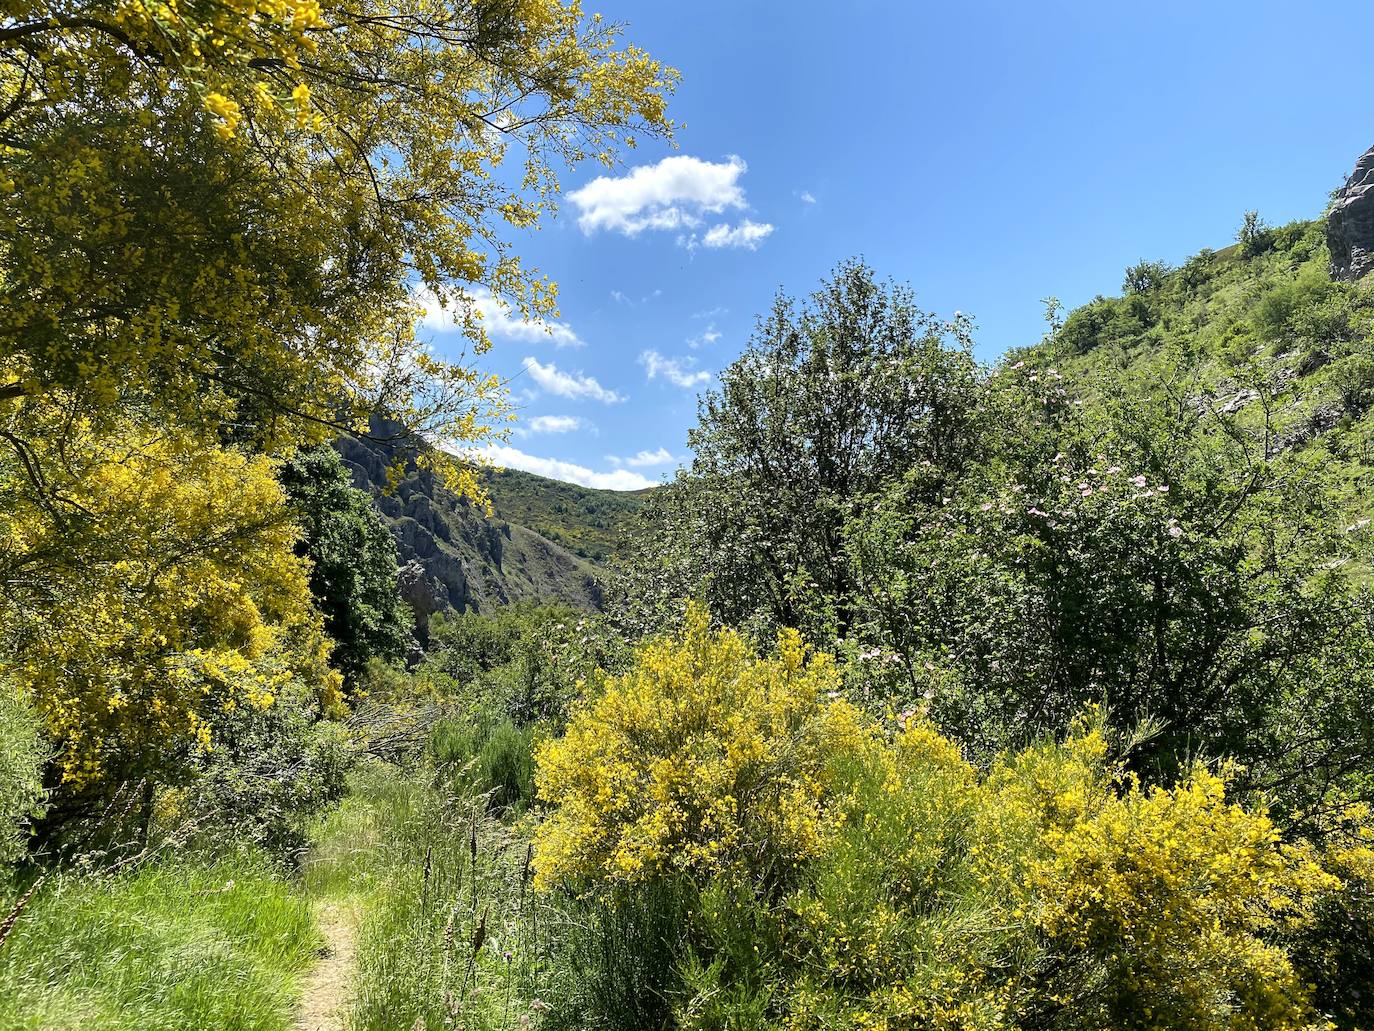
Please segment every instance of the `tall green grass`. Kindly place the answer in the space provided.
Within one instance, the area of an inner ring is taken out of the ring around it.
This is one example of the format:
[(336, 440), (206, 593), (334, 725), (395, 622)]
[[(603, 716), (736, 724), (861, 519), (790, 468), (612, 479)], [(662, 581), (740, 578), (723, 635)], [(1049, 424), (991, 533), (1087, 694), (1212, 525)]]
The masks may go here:
[(528, 839), (489, 815), (483, 796), (454, 792), (428, 768), (410, 772), (377, 762), (360, 768), (350, 778), (351, 793), (339, 809), (322, 821), (303, 872), (307, 889), (314, 895), (348, 901), (360, 917), (356, 943), (356, 965), (348, 1026), (351, 1031), (387, 1031), (458, 1026), (475, 1029), (514, 1027), (539, 1012), (532, 986), (537, 982), (540, 924), (527, 867)]
[(533, 800), (535, 792), (535, 771), (534, 750), (536, 726), (518, 727), (509, 719), (494, 721), (466, 719), (448, 719), (435, 724), (429, 744), (430, 754), (449, 779), (450, 785), (458, 794), (483, 795), (490, 809), (496, 812), (526, 808)]
[[(44, 883), (0, 949), (0, 1027), (10, 1031), (78, 1031), (211, 1031), (282, 1031), (291, 1027), (297, 976), (313, 963), (320, 944), (307, 904), (265, 863), (250, 859), (215, 863), (171, 861), (116, 875), (57, 874)], [(6, 912), (22, 886), (6, 885), (0, 892)]]

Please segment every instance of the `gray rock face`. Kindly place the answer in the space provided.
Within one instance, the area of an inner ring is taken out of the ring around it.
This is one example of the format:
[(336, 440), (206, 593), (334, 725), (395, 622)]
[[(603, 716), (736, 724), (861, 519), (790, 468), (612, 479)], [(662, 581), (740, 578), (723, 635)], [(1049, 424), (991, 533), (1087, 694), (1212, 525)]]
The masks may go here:
[(445, 611), (451, 604), (449, 594), (437, 577), (433, 576), (421, 561), (413, 559), (399, 569), (398, 578), (398, 590), (403, 601), (412, 609), (416, 624), (416, 634), (419, 644), (427, 646), (429, 639), (429, 617), (435, 613)]
[(1327, 220), (1328, 245), (1331, 254), (1333, 279), (1347, 281), (1357, 280), (1374, 270), (1374, 146), (1361, 156), (1345, 185), (1337, 194)]
[[(432, 473), (417, 467), (397, 424), (374, 418), (368, 440), (344, 436), (334, 443), (356, 486), (371, 493), (375, 508), (385, 517), (396, 540), (398, 559), (402, 565), (399, 592), (415, 613), (420, 644), (427, 643), (429, 616), (442, 610), (477, 611), (523, 599), (565, 602), (578, 608), (597, 609), (605, 603), (597, 571), (586, 562), (531, 529), (489, 517), (462, 498), (456, 497), (437, 483)], [(393, 491), (386, 491), (388, 466), (399, 459), (404, 464), (404, 475)]]

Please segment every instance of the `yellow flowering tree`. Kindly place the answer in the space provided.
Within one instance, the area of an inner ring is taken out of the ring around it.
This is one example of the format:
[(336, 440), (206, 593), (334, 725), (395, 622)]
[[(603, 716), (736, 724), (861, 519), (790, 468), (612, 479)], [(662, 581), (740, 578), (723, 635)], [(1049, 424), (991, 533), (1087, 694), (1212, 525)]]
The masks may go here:
[(470, 446), (498, 435), (508, 409), (502, 384), (465, 361), (442, 361), (414, 338), (421, 303), (445, 305), (478, 353), (488, 346), (477, 303), (492, 294), (532, 317), (555, 311), (555, 286), (521, 263), (513, 243), (551, 210), (561, 170), (586, 159), (610, 162), (639, 135), (671, 132), (664, 105), (677, 76), (622, 40), (620, 29), (563, 0), (14, 0), (0, 12), (0, 662), (47, 720), (68, 786), (136, 774), (207, 743), (207, 707), (269, 704), (282, 683), (304, 681), (330, 694), (322, 641), (267, 461), (257, 458), (367, 427), (373, 412), (388, 414), (460, 492), (479, 495), (474, 471), (419, 447), (420, 439)]
[[(55, 744), (63, 789), (79, 793), (132, 778), (174, 779), (188, 757), (214, 747), (210, 723), (239, 707), (268, 708), (287, 690), (310, 691), (324, 710), (339, 705), (339, 676), (327, 667), (328, 645), (310, 601), (305, 564), (294, 556), (295, 531), (270, 460), (204, 444), (160, 429), (130, 426), (117, 436), (92, 438), (76, 429), (70, 456), (51, 455), (49, 485), (69, 513), (57, 522), (34, 502), (0, 509), (0, 577), (8, 586), (0, 601), (0, 648), (6, 676), (18, 683), (42, 717)], [(0, 462), (0, 494), (26, 500), (19, 470)]]

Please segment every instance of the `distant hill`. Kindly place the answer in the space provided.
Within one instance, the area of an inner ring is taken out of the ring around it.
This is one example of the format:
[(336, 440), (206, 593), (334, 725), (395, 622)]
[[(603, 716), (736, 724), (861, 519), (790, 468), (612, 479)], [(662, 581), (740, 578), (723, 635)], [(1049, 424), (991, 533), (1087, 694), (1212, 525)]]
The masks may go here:
[(490, 517), (437, 483), (432, 473), (408, 464), (406, 474), (392, 492), (385, 491), (386, 473), (398, 447), (384, 442), (386, 432), (375, 432), (376, 440), (343, 437), (335, 444), (357, 487), (368, 491), (395, 534), (402, 571), (402, 592), (420, 617), (422, 638), (427, 613), (449, 609), (480, 611), (522, 600), (556, 601), (592, 611), (602, 607), (602, 566), (614, 547), (619, 524), (642, 504), (642, 492), (627, 494), (581, 487), (514, 470), (494, 472), (487, 477), (495, 514)]
[(506, 469), (488, 474), (487, 483), (498, 518), (527, 527), (592, 563), (604, 563), (615, 549), (618, 532), (625, 519), (640, 508), (648, 490), (629, 492), (601, 490), (550, 479), (514, 469)]

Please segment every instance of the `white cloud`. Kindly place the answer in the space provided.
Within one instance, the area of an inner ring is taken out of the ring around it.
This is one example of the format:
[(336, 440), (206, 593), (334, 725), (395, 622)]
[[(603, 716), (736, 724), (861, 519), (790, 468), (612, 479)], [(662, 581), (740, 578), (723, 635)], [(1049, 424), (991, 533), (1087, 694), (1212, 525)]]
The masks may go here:
[(611, 290), (610, 297), (618, 304), (633, 307), (651, 302), (662, 296), (662, 288), (656, 288), (637, 301), (620, 290)]
[(708, 248), (742, 248), (755, 251), (765, 238), (773, 232), (775, 226), (765, 223), (757, 223), (746, 219), (734, 227), (724, 223), (714, 226), (705, 233), (701, 241), (702, 245)]
[(605, 472), (599, 472), (575, 463), (532, 455), (505, 445), (487, 445), (470, 453), (486, 458), (498, 466), (515, 468), (550, 478), (594, 488), (612, 490), (639, 490), (656, 486), (655, 482), (639, 473), (621, 469)]
[(695, 312), (692, 316), (693, 319), (700, 319), (713, 320), (718, 317), (729, 313), (729, 308), (722, 306), (717, 306), (710, 309), (705, 309)]
[(799, 198), (804, 204), (811, 205), (818, 203), (816, 197), (809, 191), (804, 190), (799, 194)]
[(561, 434), (575, 431), (588, 427), (587, 421), (577, 416), (553, 415), (542, 415), (531, 418), (522, 426), (517, 426), (516, 432), (524, 434)]
[(686, 340), (690, 348), (695, 349), (712, 344), (721, 338), (722, 334), (717, 330), (714, 322), (710, 322), (702, 333), (694, 337), (691, 337)]
[(666, 357), (654, 350), (646, 350), (639, 355), (639, 362), (645, 367), (648, 379), (652, 380), (661, 376), (678, 387), (689, 389), (708, 382), (711, 378), (711, 373), (704, 370), (693, 370), (689, 367), (695, 363), (693, 359), (679, 359)]
[(636, 454), (623, 460), (626, 465), (638, 468), (669, 464), (677, 460), (675, 456), (665, 448), (661, 447), (655, 451), (641, 450)]
[[(467, 294), (477, 312), (481, 314), (484, 326), (492, 338), (532, 343), (551, 342), (557, 347), (582, 347), (584, 343), (567, 323), (519, 317), (501, 300), (484, 287), (475, 287)], [(422, 325), (439, 332), (450, 332), (458, 329), (453, 308), (445, 309), (429, 290), (420, 290), (415, 293), (416, 300), (424, 306)]]
[(624, 401), (625, 397), (612, 390), (604, 388), (593, 378), (579, 373), (575, 374), (561, 371), (551, 362), (545, 366), (532, 357), (525, 357), (525, 368), (534, 382), (547, 393), (571, 399), (589, 399), (608, 404)]
[(655, 164), (634, 167), (628, 174), (618, 177), (601, 176), (567, 196), (579, 212), (578, 224), (586, 234), (606, 229), (634, 237), (646, 229), (665, 231), (693, 229), (702, 225), (706, 214), (718, 215), (730, 209), (743, 210), (748, 206), (739, 180), (748, 167), (740, 157), (732, 156), (723, 162), (711, 162), (689, 156), (682, 155), (665, 158)]

